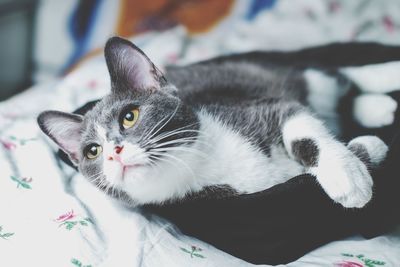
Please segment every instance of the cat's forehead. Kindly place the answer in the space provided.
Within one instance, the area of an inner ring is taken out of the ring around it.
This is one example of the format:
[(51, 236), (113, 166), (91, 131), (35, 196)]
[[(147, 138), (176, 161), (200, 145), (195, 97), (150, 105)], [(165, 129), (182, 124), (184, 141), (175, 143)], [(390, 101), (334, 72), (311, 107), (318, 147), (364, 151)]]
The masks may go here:
[(148, 97), (144, 95), (131, 94), (119, 95), (111, 94), (106, 96), (93, 107), (90, 111), (85, 114), (84, 119), (84, 139), (92, 139), (109, 132), (114, 128), (118, 128), (118, 120), (121, 113), (124, 110), (129, 106), (139, 106), (143, 107), (148, 104), (147, 102)]
[(136, 104), (140, 105), (142, 101), (141, 97), (136, 97), (131, 95), (127, 95), (124, 97), (119, 97), (115, 95), (111, 94), (106, 96), (93, 107), (90, 111), (86, 113), (85, 118), (86, 121), (89, 125), (91, 121), (95, 121), (99, 122), (106, 121), (113, 117), (118, 116), (119, 112), (125, 107), (130, 104)]
[(166, 108), (170, 108), (177, 105), (178, 99), (167, 94), (161, 91), (157, 92), (134, 92), (126, 92), (122, 94), (111, 94), (106, 96), (100, 101), (84, 116), (87, 121), (98, 121), (99, 123), (104, 124), (112, 118), (119, 116), (120, 112), (125, 108), (130, 105), (134, 105), (140, 107), (146, 106), (150, 105), (159, 107), (161, 109)]

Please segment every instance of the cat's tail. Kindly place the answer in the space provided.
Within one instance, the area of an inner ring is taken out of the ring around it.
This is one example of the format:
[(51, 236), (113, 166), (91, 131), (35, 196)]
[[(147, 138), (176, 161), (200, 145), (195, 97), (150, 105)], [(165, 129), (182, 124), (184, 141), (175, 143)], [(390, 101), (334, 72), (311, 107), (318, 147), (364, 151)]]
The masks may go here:
[[(400, 61), (400, 46), (394, 46), (371, 42), (351, 42), (347, 43), (335, 43), (292, 51), (285, 52), (281, 51), (256, 51), (234, 55), (222, 56), (211, 61), (223, 63), (227, 61), (231, 62), (233, 61), (240, 62), (244, 61), (266, 66), (275, 65), (304, 68), (312, 68), (333, 69), (345, 67), (353, 67), (397, 61)], [(204, 61), (201, 63), (206, 63), (209, 61)]]

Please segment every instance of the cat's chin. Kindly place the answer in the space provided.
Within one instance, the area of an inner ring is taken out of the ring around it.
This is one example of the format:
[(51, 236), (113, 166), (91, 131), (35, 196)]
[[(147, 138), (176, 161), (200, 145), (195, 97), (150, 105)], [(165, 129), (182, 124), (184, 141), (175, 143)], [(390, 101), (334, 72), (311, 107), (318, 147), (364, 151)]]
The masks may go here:
[(122, 168), (122, 172), (121, 176), (122, 180), (130, 179), (131, 178), (135, 178), (136, 175), (132, 175), (140, 169), (142, 169), (146, 167), (146, 165), (142, 164), (132, 164), (134, 165), (130, 165), (124, 166)]
[(126, 166), (122, 168), (121, 167), (121, 171), (120, 180), (123, 185), (134, 183), (147, 180), (145, 178), (148, 174), (149, 170), (149, 166), (144, 164), (136, 164), (134, 165)]

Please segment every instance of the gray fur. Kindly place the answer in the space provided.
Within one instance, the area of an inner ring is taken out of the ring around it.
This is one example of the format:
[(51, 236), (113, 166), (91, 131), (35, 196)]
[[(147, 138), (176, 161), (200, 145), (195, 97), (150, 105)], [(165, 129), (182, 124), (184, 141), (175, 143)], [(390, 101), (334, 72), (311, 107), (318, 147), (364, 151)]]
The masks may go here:
[(348, 149), (354, 153), (366, 166), (370, 166), (371, 164), (370, 156), (369, 155), (368, 150), (363, 144), (357, 143), (353, 143), (355, 144), (350, 144), (348, 145)]
[(293, 141), (291, 146), (292, 152), (294, 156), (298, 161), (302, 163), (303, 166), (310, 167), (316, 167), (318, 164), (319, 149), (315, 141), (315, 140), (308, 138), (307, 138), (299, 140)]
[(306, 109), (303, 105), (307, 94), (307, 88), (301, 72), (290, 68), (281, 68), (263, 67), (250, 63), (233, 63), (225, 62), (220, 64), (212, 62), (196, 64), (190, 66), (169, 68), (166, 74), (169, 81), (179, 88), (178, 95), (186, 104), (191, 106), (196, 110), (204, 109), (211, 113), (258, 145), (269, 155), (270, 145), (281, 144), (281, 130), (282, 124), (291, 116)]

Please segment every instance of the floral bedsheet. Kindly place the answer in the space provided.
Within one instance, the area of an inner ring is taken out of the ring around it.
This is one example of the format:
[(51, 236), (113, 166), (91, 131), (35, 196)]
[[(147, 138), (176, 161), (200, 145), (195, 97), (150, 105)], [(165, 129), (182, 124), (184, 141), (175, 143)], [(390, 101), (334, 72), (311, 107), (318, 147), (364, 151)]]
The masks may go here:
[[(110, 83), (104, 60), (100, 56), (87, 61), (61, 80), (38, 85), (7, 101), (0, 103), (0, 266), (20, 267), (25, 266), (230, 266), (252, 266), (247, 263), (198, 240), (183, 235), (171, 224), (158, 217), (143, 217), (137, 210), (120, 207), (92, 186), (79, 174), (59, 160), (55, 154), (56, 148), (40, 131), (36, 122), (37, 114), (46, 109), (71, 111), (90, 100), (97, 99), (108, 92)], [(372, 1), (337, 1), (279, 0), (273, 10), (266, 10), (250, 21), (246, 19), (232, 24), (232, 31), (225, 34), (229, 20), (225, 21), (225, 25), (201, 36), (188, 36), (185, 30), (179, 26), (162, 33), (149, 33), (135, 38), (134, 42), (144, 50), (160, 66), (170, 63), (184, 63), (224, 53), (262, 48), (266, 49), (281, 48), (290, 49), (333, 41), (360, 40), (377, 40), (400, 44), (399, 21), (395, 21), (400, 11), (397, 1), (386, 1), (381, 6)], [(357, 237), (330, 243), (308, 254), (287, 266), (338, 266), (342, 267), (357, 266), (373, 267), (382, 266), (400, 266), (400, 231), (368, 240)], [(291, 33), (297, 27), (296, 33), (302, 32), (311, 38), (300, 40)], [(373, 10), (375, 15), (368, 16)]]

